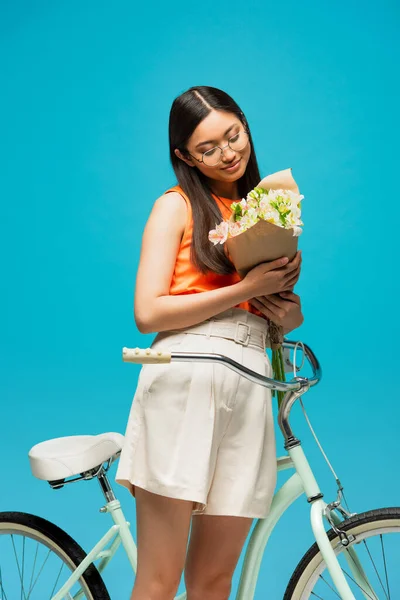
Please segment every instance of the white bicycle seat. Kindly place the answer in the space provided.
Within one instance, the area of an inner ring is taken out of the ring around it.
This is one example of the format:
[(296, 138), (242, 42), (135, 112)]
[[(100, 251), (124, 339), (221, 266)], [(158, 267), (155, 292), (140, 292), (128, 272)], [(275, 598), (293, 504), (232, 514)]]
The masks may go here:
[(110, 432), (98, 435), (84, 435), (61, 437), (42, 442), (32, 447), (28, 454), (33, 475), (39, 479), (50, 481), (58, 480), (77, 475), (94, 468), (100, 465), (121, 451), (124, 441), (124, 436), (119, 433)]

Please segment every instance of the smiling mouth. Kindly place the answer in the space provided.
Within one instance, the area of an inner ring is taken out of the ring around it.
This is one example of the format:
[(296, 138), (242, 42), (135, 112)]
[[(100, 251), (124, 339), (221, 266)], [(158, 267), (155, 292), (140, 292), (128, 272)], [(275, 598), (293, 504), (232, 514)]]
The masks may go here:
[(238, 159), (236, 162), (221, 169), (224, 170), (234, 167), (239, 163), (241, 159)]

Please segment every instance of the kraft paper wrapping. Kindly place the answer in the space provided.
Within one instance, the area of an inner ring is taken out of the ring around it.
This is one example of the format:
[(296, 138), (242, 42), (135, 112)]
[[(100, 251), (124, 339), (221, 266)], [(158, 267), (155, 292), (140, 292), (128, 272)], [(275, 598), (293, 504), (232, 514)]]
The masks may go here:
[[(298, 237), (293, 235), (293, 230), (283, 228), (264, 221), (260, 221), (242, 233), (226, 241), (226, 249), (230, 258), (239, 274), (243, 278), (249, 270), (261, 263), (271, 261), (286, 256), (291, 260), (296, 254), (298, 247)], [(284, 170), (271, 174), (262, 179), (257, 187), (261, 187), (265, 189), (283, 189), (299, 193), (299, 189), (292, 175), (292, 170), (289, 168)], [(269, 336), (272, 350), (280, 350), (283, 340), (283, 328), (270, 321), (269, 326)], [(279, 402), (282, 394), (278, 393)], [(283, 361), (282, 357), (278, 360)], [(283, 366), (281, 370), (283, 375)]]
[[(264, 221), (260, 221), (246, 231), (226, 241), (226, 248), (229, 256), (239, 274), (243, 278), (249, 270), (263, 262), (268, 262), (286, 256), (291, 260), (296, 254), (298, 247), (298, 237), (294, 236), (292, 230), (283, 228)], [(292, 175), (292, 170), (289, 168), (284, 170), (271, 174), (262, 179), (257, 187), (261, 187), (265, 189), (288, 189), (299, 194), (299, 189)]]

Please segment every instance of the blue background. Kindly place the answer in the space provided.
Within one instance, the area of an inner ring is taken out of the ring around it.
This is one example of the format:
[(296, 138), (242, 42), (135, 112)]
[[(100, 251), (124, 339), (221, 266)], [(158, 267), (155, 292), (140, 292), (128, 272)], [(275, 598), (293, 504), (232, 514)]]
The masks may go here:
[[(45, 516), (67, 530), (87, 551), (106, 527), (107, 518), (97, 512), (103, 501), (96, 482), (74, 484), (57, 492), (31, 476), (26, 452), (38, 441), (65, 435), (124, 431), (139, 368), (121, 363), (121, 346), (149, 346), (153, 337), (139, 334), (134, 325), (132, 304), (142, 231), (155, 199), (176, 182), (168, 158), (167, 116), (173, 99), (192, 85), (213, 85), (234, 96), (250, 122), (262, 175), (290, 166), (304, 196), (303, 272), (299, 287), (306, 323), (290, 337), (304, 339), (315, 351), (323, 364), (324, 380), (305, 400), (312, 422), (343, 483), (352, 511), (400, 504), (400, 486), (397, 476), (399, 396), (392, 377), (398, 366), (398, 200), (399, 82), (399, 9), (395, 2), (293, 2), (168, 3), (88, 2), (1, 2), (0, 41), (2, 92), (0, 98), (1, 139), (0, 168), (1, 220), (1, 424), (2, 488), (0, 510), (21, 510)], [(281, 598), (292, 569), (312, 541), (307, 502), (299, 500), (277, 526), (263, 560), (256, 597)], [(335, 485), (302, 418), (300, 407), (294, 409), (293, 423), (328, 501), (335, 498)], [(123, 553), (105, 576), (112, 597), (128, 598), (133, 581)], [(126, 490), (115, 485), (129, 519), (134, 523), (134, 503)], [(278, 432), (278, 451), (283, 454), (282, 439)]]

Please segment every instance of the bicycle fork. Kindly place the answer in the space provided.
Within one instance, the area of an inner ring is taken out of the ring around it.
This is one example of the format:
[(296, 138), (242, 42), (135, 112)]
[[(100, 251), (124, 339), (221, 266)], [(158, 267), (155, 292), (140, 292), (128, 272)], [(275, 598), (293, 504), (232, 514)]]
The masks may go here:
[[(324, 517), (327, 518), (326, 514), (327, 504), (323, 501), (323, 497), (316, 480), (299, 441), (296, 440), (297, 444), (288, 448), (288, 452), (301, 479), (308, 501), (311, 505), (311, 525), (316, 541), (333, 582), (342, 600), (356, 600), (349, 586), (327, 534), (324, 525)], [(378, 600), (378, 597), (373, 590), (358, 558), (354, 548), (349, 547), (344, 555), (355, 580), (366, 599)], [(340, 527), (340, 519), (334, 512), (329, 512), (328, 522), (333, 521), (335, 526)], [(347, 544), (353, 540), (341, 539), (340, 543)]]

